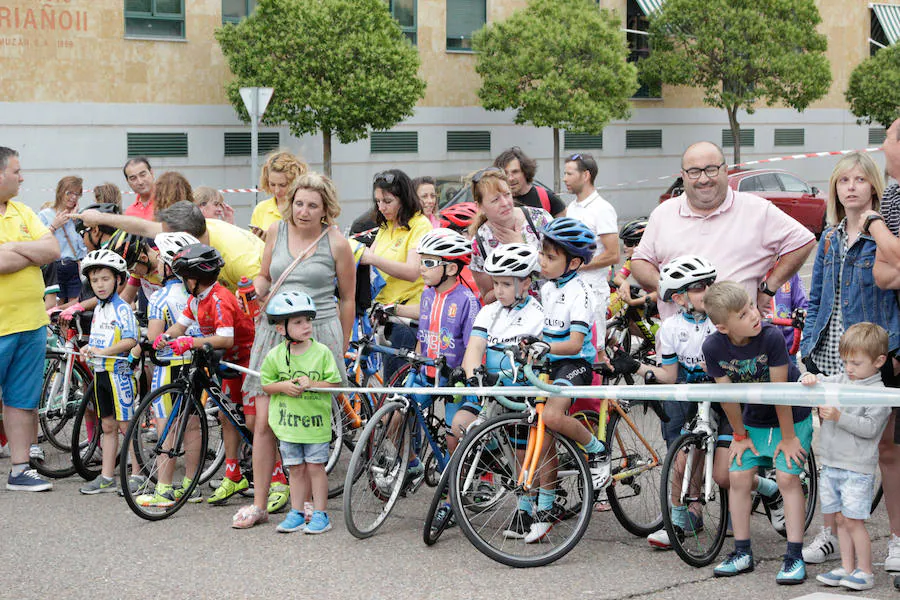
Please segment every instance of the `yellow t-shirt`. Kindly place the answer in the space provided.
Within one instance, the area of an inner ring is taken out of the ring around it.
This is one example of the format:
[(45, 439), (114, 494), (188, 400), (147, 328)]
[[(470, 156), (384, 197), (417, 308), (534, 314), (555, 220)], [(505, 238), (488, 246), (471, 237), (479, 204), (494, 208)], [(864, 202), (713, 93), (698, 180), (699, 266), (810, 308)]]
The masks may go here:
[(259, 274), (264, 245), (260, 239), (250, 232), (220, 220), (216, 219), (207, 219), (206, 224), (209, 237), (209, 245), (218, 250), (224, 259), (225, 265), (219, 274), (219, 282), (232, 291), (236, 291), (241, 277), (245, 276), (252, 280)]
[[(391, 225), (380, 227), (376, 236), (373, 247), (376, 255), (398, 262), (406, 263), (408, 252), (415, 249), (423, 235), (432, 230), (432, 225), (424, 215), (417, 213), (409, 222), (409, 229)], [(384, 287), (375, 299), (375, 301), (385, 304), (410, 302), (414, 304), (419, 302), (423, 287), (423, 281), (420, 276), (415, 282), (411, 282), (396, 278), (384, 272), (379, 270), (386, 283)]]
[[(41, 269), (36, 266), (30, 266), (14, 273), (0, 275), (0, 336), (35, 330), (49, 322), (44, 306), (43, 299), (44, 284)], [(9, 201), (5, 213), (0, 218), (0, 245), (10, 242), (35, 241), (50, 233), (48, 228), (43, 224), (33, 210), (19, 202)]]
[(251, 217), (250, 226), (258, 228), (264, 232), (266, 232), (272, 224), (283, 220), (283, 216), (278, 209), (276, 199), (273, 197), (262, 202), (255, 207)]

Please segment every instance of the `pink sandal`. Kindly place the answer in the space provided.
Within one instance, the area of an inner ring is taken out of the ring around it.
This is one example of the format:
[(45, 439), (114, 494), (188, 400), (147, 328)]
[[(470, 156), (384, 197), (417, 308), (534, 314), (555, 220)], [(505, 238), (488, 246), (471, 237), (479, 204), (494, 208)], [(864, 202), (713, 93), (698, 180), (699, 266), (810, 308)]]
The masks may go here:
[(238, 512), (233, 517), (232, 527), (238, 529), (248, 529), (259, 523), (266, 523), (268, 520), (268, 515), (265, 509), (261, 509), (253, 505), (248, 505), (240, 508)]

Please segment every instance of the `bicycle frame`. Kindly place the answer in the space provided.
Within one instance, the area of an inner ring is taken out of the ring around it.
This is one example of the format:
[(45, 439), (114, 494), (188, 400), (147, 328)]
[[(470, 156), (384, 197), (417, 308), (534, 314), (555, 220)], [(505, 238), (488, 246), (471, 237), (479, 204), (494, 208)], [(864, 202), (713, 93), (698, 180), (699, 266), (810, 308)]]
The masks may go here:
[(691, 481), (693, 477), (692, 468), (694, 463), (693, 459), (697, 448), (693, 447), (688, 451), (679, 500), (682, 506), (686, 505), (693, 501), (710, 502), (715, 500), (715, 491), (718, 486), (713, 481), (713, 469), (717, 438), (717, 423), (710, 418), (711, 412), (711, 402), (703, 402), (699, 404), (695, 424), (691, 429), (692, 433), (704, 435), (705, 456), (703, 469), (704, 473), (704, 486), (702, 498), (694, 498), (689, 496)]

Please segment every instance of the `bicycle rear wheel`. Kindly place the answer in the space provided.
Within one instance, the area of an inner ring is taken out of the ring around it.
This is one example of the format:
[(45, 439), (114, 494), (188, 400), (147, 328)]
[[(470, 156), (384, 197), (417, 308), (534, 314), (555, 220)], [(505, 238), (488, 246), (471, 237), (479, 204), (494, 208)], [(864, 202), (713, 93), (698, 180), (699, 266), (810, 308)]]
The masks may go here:
[(343, 501), (345, 523), (351, 534), (360, 539), (369, 537), (382, 526), (396, 503), (403, 488), (409, 457), (411, 435), (409, 419), (411, 415), (404, 411), (404, 405), (399, 402), (388, 402), (376, 411), (363, 431), (351, 458), (345, 479)]
[[(671, 545), (682, 560), (693, 567), (702, 567), (711, 564), (720, 552), (726, 536), (728, 513), (728, 498), (726, 490), (713, 483), (716, 494), (712, 500), (705, 498), (704, 489), (704, 474), (707, 437), (701, 434), (687, 433), (676, 439), (667, 455), (662, 472), (662, 484), (660, 490), (660, 503), (662, 507), (663, 521)], [(686, 507), (688, 514), (681, 512), (681, 525), (673, 523), (673, 498), (677, 498), (680, 507)], [(682, 499), (682, 483), (686, 475), (691, 480), (686, 497)]]
[[(518, 482), (518, 475), (522, 467), (524, 444), (532, 427), (523, 414), (506, 414), (489, 419), (467, 434), (454, 456), (449, 483), (451, 506), (461, 530), (477, 549), (497, 562), (514, 567), (536, 567), (554, 562), (569, 552), (585, 533), (591, 516), (593, 493), (591, 477), (582, 452), (572, 441), (546, 429), (545, 435), (550, 439), (550, 450), (535, 471), (553, 479), (540, 480), (540, 488), (554, 490), (553, 520), (552, 527), (538, 543), (529, 544), (506, 533), (516, 517), (521, 497), (533, 498)], [(558, 458), (558, 464), (553, 469), (553, 461)]]
[[(362, 392), (363, 385), (359, 391), (333, 400), (332, 409), (332, 425), (331, 456), (326, 467), (329, 477), (329, 498), (337, 497), (343, 493), (344, 483), (352, 454), (361, 435), (372, 414), (374, 398), (369, 394)], [(357, 387), (352, 381), (348, 384), (352, 387)]]
[(659, 495), (662, 465), (666, 452), (666, 444), (663, 438), (659, 416), (645, 402), (633, 402), (627, 414), (637, 429), (632, 428), (616, 411), (612, 411), (607, 427), (607, 438), (611, 456), (612, 484), (607, 487), (607, 498), (614, 514), (625, 529), (634, 535), (643, 537), (662, 528), (662, 515), (659, 502)]
[(41, 449), (43, 458), (31, 458), (31, 465), (41, 474), (48, 477), (59, 478), (67, 477), (75, 473), (75, 468), (72, 462), (71, 446), (75, 412), (92, 380), (92, 374), (76, 362), (72, 363), (68, 390), (64, 389), (67, 362), (65, 358), (54, 356), (47, 359), (38, 412), (39, 429), (37, 443)]

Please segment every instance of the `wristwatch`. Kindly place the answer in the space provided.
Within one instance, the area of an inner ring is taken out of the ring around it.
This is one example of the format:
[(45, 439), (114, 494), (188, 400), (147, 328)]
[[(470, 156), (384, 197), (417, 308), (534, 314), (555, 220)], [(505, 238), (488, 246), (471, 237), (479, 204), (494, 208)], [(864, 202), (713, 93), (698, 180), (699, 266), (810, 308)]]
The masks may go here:
[(759, 283), (758, 290), (761, 292), (773, 298), (776, 294), (776, 292), (770, 289), (768, 286), (767, 280), (764, 280)]
[(872, 214), (867, 216), (863, 223), (862, 230), (863, 234), (869, 235), (869, 230), (871, 223), (877, 220), (884, 220), (882, 216), (878, 214)]

